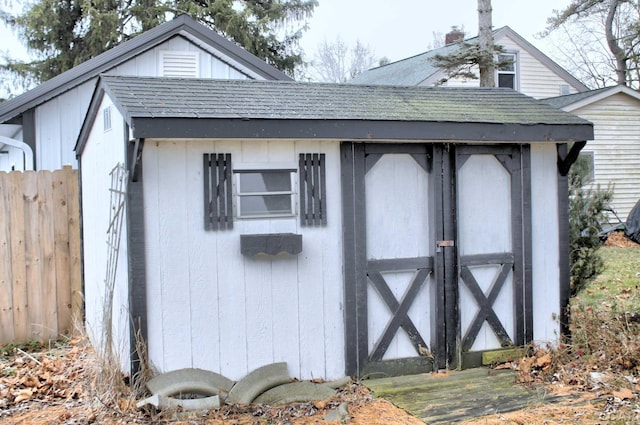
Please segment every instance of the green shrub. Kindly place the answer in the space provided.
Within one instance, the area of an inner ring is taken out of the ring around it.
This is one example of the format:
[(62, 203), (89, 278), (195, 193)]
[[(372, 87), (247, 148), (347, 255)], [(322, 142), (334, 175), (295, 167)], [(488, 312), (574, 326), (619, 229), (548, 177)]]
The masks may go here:
[(603, 224), (607, 223), (607, 212), (613, 196), (613, 189), (610, 185), (604, 190), (598, 185), (594, 187), (587, 187), (590, 173), (590, 164), (587, 158), (579, 157), (575, 164), (571, 167), (568, 177), (569, 181), (569, 211), (571, 296), (575, 296), (596, 276), (603, 270), (604, 263), (597, 251), (603, 243), (599, 236)]

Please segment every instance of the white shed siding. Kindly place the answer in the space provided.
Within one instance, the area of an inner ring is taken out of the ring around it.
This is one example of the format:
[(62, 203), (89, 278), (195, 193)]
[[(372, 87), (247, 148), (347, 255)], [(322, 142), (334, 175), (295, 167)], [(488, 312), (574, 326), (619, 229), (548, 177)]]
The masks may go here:
[(621, 92), (571, 112), (594, 123), (595, 140), (589, 141), (583, 150), (594, 152), (595, 183), (605, 187), (610, 183), (614, 185), (614, 193), (613, 208), (623, 221), (640, 197), (640, 102)]
[[(344, 342), (342, 269), (339, 146), (338, 142), (277, 140), (213, 141), (192, 140), (182, 141), (146, 140), (143, 154), (148, 313), (148, 346), (151, 364), (161, 372), (186, 367), (195, 367), (216, 371), (232, 379), (239, 379), (255, 368), (274, 362), (286, 361), (292, 376), (304, 379), (317, 377), (336, 378), (344, 374)], [(211, 152), (232, 154), (232, 163), (289, 162), (296, 165), (298, 153), (326, 153), (328, 227), (300, 227), (299, 217), (271, 219), (235, 219), (233, 230), (204, 231), (202, 155)], [(298, 255), (272, 259), (244, 257), (240, 253), (240, 234), (285, 232), (303, 234), (303, 251)]]
[[(86, 327), (89, 337), (99, 350), (103, 329), (102, 315), (104, 302), (106, 267), (108, 257), (107, 236), (110, 212), (110, 194), (111, 180), (110, 173), (117, 163), (124, 163), (125, 158), (123, 138), (124, 133), (123, 120), (116, 108), (112, 106), (112, 130), (103, 132), (103, 116), (100, 112), (96, 117), (87, 143), (82, 155), (82, 167), (80, 171), (82, 180), (83, 238), (83, 251), (92, 255), (84, 255), (84, 292), (86, 315)], [(130, 363), (128, 289), (127, 252), (126, 239), (127, 232), (126, 225), (123, 225), (118, 261), (118, 265), (113, 308), (113, 323), (114, 345), (120, 356), (123, 371), (130, 371)], [(110, 103), (105, 96), (100, 111)]]
[(531, 166), (532, 200), (531, 204), (532, 226), (532, 268), (534, 341), (541, 343), (558, 342), (560, 334), (560, 289), (559, 284), (560, 278), (558, 266), (560, 262), (558, 232), (558, 192), (556, 159), (557, 155), (555, 145), (549, 144), (533, 143), (531, 147)]

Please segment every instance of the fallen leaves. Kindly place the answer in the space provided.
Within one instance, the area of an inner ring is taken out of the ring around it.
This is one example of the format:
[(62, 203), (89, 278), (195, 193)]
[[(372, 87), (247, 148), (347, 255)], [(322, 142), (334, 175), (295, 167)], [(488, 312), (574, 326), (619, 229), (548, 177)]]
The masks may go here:
[[(82, 368), (76, 358), (80, 352), (77, 346), (71, 348), (46, 350), (39, 353), (27, 353), (16, 347), (13, 357), (0, 359), (0, 406), (6, 408), (35, 399), (48, 402), (77, 397), (82, 390), (78, 382), (82, 372)], [(75, 340), (71, 344), (79, 342)]]

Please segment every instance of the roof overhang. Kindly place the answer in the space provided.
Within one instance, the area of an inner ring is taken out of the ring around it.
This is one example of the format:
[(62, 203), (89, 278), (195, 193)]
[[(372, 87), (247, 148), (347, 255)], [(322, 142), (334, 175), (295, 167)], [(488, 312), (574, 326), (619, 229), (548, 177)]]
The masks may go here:
[(618, 85), (605, 90), (600, 90), (593, 95), (582, 99), (562, 107), (561, 109), (565, 111), (570, 112), (592, 104), (616, 94), (622, 93), (631, 97), (640, 102), (640, 93), (626, 86)]
[(369, 141), (423, 141), (427, 140), (440, 141), (488, 142), (509, 143), (549, 142), (561, 142), (593, 139), (593, 126), (581, 124), (574, 125), (477, 123), (453, 122), (379, 121), (358, 120), (286, 119), (193, 118), (169, 118), (127, 117), (134, 138), (218, 138), (239, 139), (243, 138), (320, 139), (358, 140)]

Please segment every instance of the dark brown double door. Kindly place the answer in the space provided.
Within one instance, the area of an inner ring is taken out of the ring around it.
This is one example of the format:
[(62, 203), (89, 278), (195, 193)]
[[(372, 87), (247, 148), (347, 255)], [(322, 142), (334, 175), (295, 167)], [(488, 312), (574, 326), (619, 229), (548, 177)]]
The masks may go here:
[(528, 237), (529, 197), (528, 146), (486, 146), (439, 144), (381, 144), (343, 143), (341, 148), (343, 201), (346, 352), (346, 373), (360, 376), (404, 374), (476, 364), (484, 352), (523, 344), (531, 340), (532, 331)]

